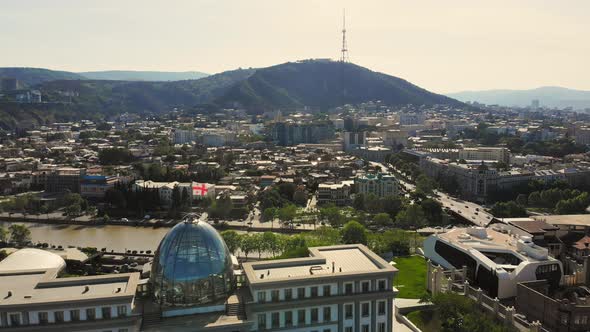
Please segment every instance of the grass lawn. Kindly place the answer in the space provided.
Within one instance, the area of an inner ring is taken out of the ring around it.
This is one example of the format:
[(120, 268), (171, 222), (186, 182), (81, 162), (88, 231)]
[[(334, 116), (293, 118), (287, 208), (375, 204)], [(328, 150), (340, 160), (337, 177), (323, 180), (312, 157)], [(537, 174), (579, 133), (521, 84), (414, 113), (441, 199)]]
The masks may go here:
[(426, 260), (420, 256), (410, 256), (408, 257), (400, 257), (394, 258), (395, 266), (399, 271), (394, 280), (394, 285), (399, 291), (397, 297), (400, 298), (420, 299), (426, 291)]

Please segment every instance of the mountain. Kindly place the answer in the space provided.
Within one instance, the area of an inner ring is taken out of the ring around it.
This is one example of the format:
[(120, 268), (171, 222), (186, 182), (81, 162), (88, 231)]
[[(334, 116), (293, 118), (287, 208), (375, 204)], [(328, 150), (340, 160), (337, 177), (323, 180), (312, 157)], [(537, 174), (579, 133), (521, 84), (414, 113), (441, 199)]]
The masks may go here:
[(75, 73), (64, 71), (56, 71), (47, 69), (39, 68), (15, 67), (4, 67), (0, 69), (0, 78), (16, 78), (18, 81), (21, 87), (28, 87), (49, 81), (60, 80), (78, 80), (85, 79), (85, 77)]
[(571, 107), (575, 109), (581, 109), (590, 108), (590, 91), (576, 90), (559, 87), (541, 87), (536, 89), (526, 90), (497, 90), (475, 91), (467, 91), (447, 94), (447, 96), (463, 101), (476, 101), (480, 103), (491, 104), (495, 104), (507, 106), (518, 106), (523, 107), (530, 106), (532, 101), (536, 99), (540, 102), (541, 106), (562, 108)]
[(62, 122), (81, 119), (93, 119), (98, 120), (114, 115), (126, 112), (137, 113), (163, 113), (174, 107), (192, 107), (196, 105), (205, 103), (221, 96), (233, 85), (247, 78), (254, 73), (255, 69), (238, 69), (209, 76), (196, 80), (165, 82), (143, 82), (87, 80), (62, 80), (50, 81), (34, 86), (42, 91), (44, 104), (31, 104), (0, 101), (0, 129), (28, 128), (55, 121)]
[(0, 128), (11, 129), (16, 127), (33, 126), (57, 119), (64, 121), (86, 118), (99, 119), (126, 112), (144, 114), (155, 114), (164, 113), (174, 108), (194, 109), (198, 105), (205, 106), (209, 109), (218, 109), (229, 106), (241, 105), (251, 113), (259, 113), (266, 110), (289, 109), (307, 106), (325, 110), (335, 106), (379, 100), (391, 105), (415, 104), (420, 105), (444, 104), (461, 107), (465, 105), (456, 100), (430, 92), (399, 78), (377, 72), (349, 63), (318, 60), (283, 64), (259, 69), (241, 69), (225, 72), (195, 80), (169, 81), (137, 81), (66, 79), (46, 81), (34, 86), (42, 92), (44, 104), (18, 104), (6, 99), (0, 99)]
[(134, 81), (169, 81), (192, 80), (200, 79), (209, 75), (198, 71), (174, 72), (152, 71), (127, 71), (115, 70), (113, 71), (102, 71), (80, 72), (78, 74), (88, 79), (95, 80), (111, 80)]
[(415, 104), (438, 104), (461, 105), (457, 100), (430, 92), (399, 78), (370, 70), (354, 64), (321, 60), (310, 61), (290, 62), (257, 70), (253, 75), (232, 87), (226, 94), (214, 101), (220, 105), (233, 104), (239, 104), (249, 109), (266, 110), (307, 106), (325, 109), (345, 104), (352, 104), (375, 100), (380, 100), (392, 105)]

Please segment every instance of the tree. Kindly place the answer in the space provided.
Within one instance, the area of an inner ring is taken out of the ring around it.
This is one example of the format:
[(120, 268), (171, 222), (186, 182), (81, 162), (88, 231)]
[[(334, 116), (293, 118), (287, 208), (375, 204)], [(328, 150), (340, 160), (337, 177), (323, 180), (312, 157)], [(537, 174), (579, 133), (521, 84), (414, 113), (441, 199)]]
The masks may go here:
[(128, 149), (120, 148), (108, 148), (100, 151), (98, 156), (101, 164), (104, 165), (112, 165), (129, 164), (135, 159)]
[(539, 192), (537, 191), (531, 192), (528, 198), (528, 204), (531, 206), (535, 207), (539, 207), (542, 203), (541, 197)]
[(118, 207), (119, 208), (123, 209), (127, 207), (127, 201), (123, 192), (119, 190), (114, 188), (109, 188), (105, 193), (105, 200), (109, 205)]
[(336, 207), (336, 206), (332, 204), (328, 204), (323, 207), (320, 208), (319, 212), (319, 216), (321, 220), (326, 221), (333, 227), (336, 227), (342, 224), (343, 220), (343, 217), (340, 212), (340, 209)]
[(402, 208), (404, 204), (404, 203), (400, 197), (396, 196), (387, 196), (381, 199), (384, 212), (389, 214), (393, 218)]
[(527, 206), (527, 195), (523, 194), (519, 194), (516, 199), (516, 203), (519, 205), (524, 207)]
[(365, 210), (365, 195), (360, 193), (358, 194), (356, 194), (353, 200), (352, 206), (357, 210)]
[(378, 213), (380, 214), (376, 214), (373, 218), (373, 223), (374, 223), (381, 226), (392, 226), (393, 222), (393, 221), (389, 214), (385, 213)]
[(490, 213), (496, 217), (501, 218), (509, 218), (522, 217), (526, 217), (527, 215), (525, 208), (519, 205), (513, 201), (507, 202), (501, 202), (495, 203), (493, 207), (491, 208)]
[(254, 236), (256, 235), (250, 234), (244, 234), (240, 236), (240, 248), (241, 250), (244, 254), (246, 259), (248, 258), (248, 254), (255, 250), (257, 246), (257, 237)]
[(31, 237), (31, 233), (29, 229), (24, 225), (18, 224), (12, 224), (9, 228), (11, 241), (16, 243), (16, 244), (21, 246), (25, 244), (30, 241)]
[(442, 207), (440, 203), (432, 199), (429, 198), (424, 200), (419, 204), (422, 209), (427, 223), (431, 225), (441, 225), (443, 221), (443, 214)]
[(6, 241), (8, 237), (9, 232), (2, 226), (0, 226), (0, 242), (6, 242)]
[(278, 185), (278, 189), (280, 196), (281, 196), (285, 199), (291, 201), (293, 200), (293, 196), (295, 192), (296, 188), (295, 184), (290, 182), (283, 182)]
[(297, 212), (297, 208), (294, 204), (289, 204), (279, 209), (277, 213), (279, 220), (283, 223), (287, 223), (292, 221), (295, 217)]
[(221, 235), (229, 250), (232, 254), (235, 254), (236, 250), (239, 248), (240, 244), (240, 236), (236, 231), (232, 230), (226, 230), (221, 232)]
[(367, 245), (367, 232), (364, 226), (356, 221), (350, 221), (345, 224), (342, 230), (342, 242), (346, 244), (356, 244), (358, 243)]
[(418, 177), (416, 181), (416, 191), (425, 195), (431, 195), (436, 188), (437, 186), (436, 182), (431, 178), (423, 174), (419, 176)]
[(268, 232), (268, 231), (263, 233), (260, 239), (261, 241), (263, 250), (271, 253), (273, 257), (274, 257), (276, 253), (280, 251), (281, 246), (279, 236), (272, 232)]
[(266, 208), (262, 213), (262, 220), (265, 221), (272, 221), (276, 218), (277, 214), (277, 208), (272, 208)]
[(293, 195), (293, 200), (297, 205), (304, 206), (307, 204), (307, 196), (308, 198), (307, 192), (303, 186), (299, 186)]
[(427, 220), (423, 210), (421, 206), (416, 204), (412, 204), (407, 207), (404, 210), (400, 211), (396, 217), (396, 223), (402, 228), (420, 228), (425, 224)]
[(110, 220), (110, 219), (109, 215), (105, 213), (102, 218), (102, 219), (104, 223), (108, 223)]

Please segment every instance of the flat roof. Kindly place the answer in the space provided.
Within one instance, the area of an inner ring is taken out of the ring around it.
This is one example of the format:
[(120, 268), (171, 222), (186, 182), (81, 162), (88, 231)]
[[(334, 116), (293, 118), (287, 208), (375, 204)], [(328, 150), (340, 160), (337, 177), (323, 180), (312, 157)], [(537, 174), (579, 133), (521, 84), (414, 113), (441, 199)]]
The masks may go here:
[(280, 281), (287, 281), (293, 279), (301, 279), (330, 277), (352, 275), (362, 273), (396, 272), (397, 270), (380, 257), (371, 251), (366, 246), (359, 244), (354, 244), (350, 245), (346, 245), (319, 247), (314, 247), (309, 249), (310, 253), (310, 257), (258, 262), (244, 263), (244, 271), (249, 279), (250, 284), (255, 284)]
[(126, 273), (106, 275), (62, 278), (55, 278), (58, 271), (54, 269), (41, 269), (37, 270), (15, 271), (0, 271), (0, 307), (23, 305), (27, 306), (58, 302), (68, 302), (122, 298), (132, 299), (135, 295), (137, 285), (139, 281), (139, 273)]
[(574, 215), (551, 215), (535, 216), (531, 216), (532, 219), (543, 221), (550, 224), (555, 225), (560, 225), (581, 226), (590, 227), (590, 214), (578, 214)]

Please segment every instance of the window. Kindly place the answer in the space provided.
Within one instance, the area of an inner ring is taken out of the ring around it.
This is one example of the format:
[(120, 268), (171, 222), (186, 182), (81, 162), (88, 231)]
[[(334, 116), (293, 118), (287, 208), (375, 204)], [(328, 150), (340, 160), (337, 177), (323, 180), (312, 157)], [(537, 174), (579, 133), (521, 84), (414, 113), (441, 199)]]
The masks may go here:
[(346, 283), (345, 286), (345, 294), (347, 294), (348, 295), (353, 293), (353, 283)]
[(284, 294), (285, 300), (291, 300), (292, 298), (292, 289), (289, 288), (284, 290)]
[(87, 320), (94, 320), (96, 317), (96, 313), (95, 308), (87, 308), (86, 310), (86, 314)]
[(109, 307), (103, 307), (101, 308), (102, 314), (102, 318), (105, 319), (110, 319), (111, 317), (111, 308)]
[(293, 322), (293, 315), (292, 311), (289, 311), (285, 312), (285, 325), (288, 326), (292, 326)]
[(362, 284), (362, 288), (361, 288), (363, 293), (365, 293), (369, 292), (370, 286), (370, 282), (368, 281), (363, 281)]
[(378, 323), (378, 325), (377, 332), (385, 332), (386, 328), (386, 324), (384, 323)]
[(381, 301), (379, 302), (378, 303), (378, 315), (385, 315), (386, 313), (386, 303), (385, 301)]
[(364, 332), (369, 332), (369, 325), (367, 324), (363, 325), (362, 324), (361, 331)]
[(331, 329), (327, 328), (329, 329), (324, 329), (323, 332), (331, 332)]
[(323, 310), (323, 318), (324, 322), (328, 322), (331, 321), (331, 307), (324, 307)]
[(128, 332), (128, 329), (126, 328), (122, 328), (124, 329), (119, 329), (118, 332)]
[(271, 326), (274, 328), (278, 328), (280, 324), (280, 319), (279, 312), (273, 312), (271, 315)]
[(64, 312), (62, 311), (55, 311), (54, 314), (55, 322), (57, 323), (64, 322)]
[(311, 311), (311, 322), (313, 323), (317, 323), (318, 321), (319, 312), (318, 308), (312, 308)]
[(347, 332), (353, 332), (353, 327), (347, 326), (349, 327), (345, 327), (344, 331)]
[(323, 296), (330, 296), (331, 294), (331, 286), (329, 285), (324, 285), (323, 288)]
[(70, 310), (70, 320), (73, 321), (79, 321), (80, 319), (80, 311), (78, 310)]
[(378, 281), (378, 288), (381, 292), (382, 291), (386, 290), (386, 280), (383, 279)]
[(317, 286), (313, 286), (312, 288), (311, 286), (311, 295), (312, 299), (313, 297), (317, 297), (318, 295), (318, 288)]
[(302, 309), (303, 310), (298, 310), (298, 324), (305, 324), (306, 322), (306, 310)]
[(258, 314), (258, 328), (259, 330), (264, 329), (266, 329), (266, 314)]
[(117, 307), (117, 315), (118, 317), (122, 317), (127, 315), (127, 306), (123, 305), (121, 305)]
[(278, 302), (279, 300), (279, 290), (272, 290), (271, 293), (271, 301), (274, 302)]
[(38, 315), (38, 319), (40, 324), (47, 324), (48, 322), (48, 313), (46, 312), (39, 312)]
[(298, 288), (297, 291), (297, 298), (300, 299), (301, 299), (305, 297), (305, 288)]
[(21, 323), (20, 314), (18, 313), (14, 313), (9, 315), (10, 323), (11, 326), (19, 326)]
[(345, 319), (352, 319), (353, 317), (353, 305), (351, 304), (346, 304), (344, 307), (345, 315)]
[(370, 313), (369, 304), (368, 302), (361, 304), (361, 315), (364, 317), (368, 317)]
[(266, 300), (266, 292), (264, 291), (259, 291), (258, 294), (258, 302), (260, 303), (264, 303)]

